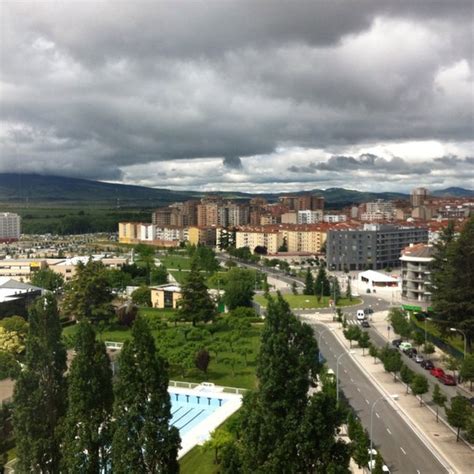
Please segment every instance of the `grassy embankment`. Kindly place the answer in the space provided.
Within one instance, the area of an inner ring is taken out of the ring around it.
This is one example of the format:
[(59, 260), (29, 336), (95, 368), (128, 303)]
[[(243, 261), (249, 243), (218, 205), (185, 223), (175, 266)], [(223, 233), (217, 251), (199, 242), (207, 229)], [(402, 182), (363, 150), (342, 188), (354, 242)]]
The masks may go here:
[[(300, 294), (296, 295), (290, 294), (284, 294), (283, 297), (289, 304), (292, 309), (300, 308), (309, 309), (317, 309), (328, 308), (330, 297), (322, 297), (320, 302), (315, 295), (304, 295)], [(360, 304), (362, 300), (359, 298), (353, 298), (350, 300), (347, 298), (341, 298), (338, 303), (337, 307), (343, 307), (352, 306)], [(263, 307), (266, 307), (267, 301), (263, 295), (256, 295), (253, 299)], [(271, 293), (272, 297), (276, 295), (275, 293)]]

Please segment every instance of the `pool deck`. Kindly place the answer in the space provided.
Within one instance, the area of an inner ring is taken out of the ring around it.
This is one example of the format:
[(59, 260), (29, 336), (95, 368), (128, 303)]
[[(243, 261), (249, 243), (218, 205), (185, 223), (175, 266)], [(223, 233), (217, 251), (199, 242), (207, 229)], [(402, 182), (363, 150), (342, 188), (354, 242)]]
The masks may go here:
[(242, 395), (230, 393), (226, 393), (222, 391), (222, 387), (216, 386), (212, 388), (203, 389), (203, 387), (199, 386), (193, 389), (170, 386), (169, 389), (170, 393), (188, 394), (194, 396), (199, 395), (204, 397), (219, 398), (226, 401), (211, 414), (200, 423), (195, 426), (183, 435), (181, 441), (181, 448), (178, 454), (178, 459), (180, 459), (196, 445), (201, 445), (210, 438), (211, 433), (227, 419), (231, 415), (237, 411), (242, 406)]

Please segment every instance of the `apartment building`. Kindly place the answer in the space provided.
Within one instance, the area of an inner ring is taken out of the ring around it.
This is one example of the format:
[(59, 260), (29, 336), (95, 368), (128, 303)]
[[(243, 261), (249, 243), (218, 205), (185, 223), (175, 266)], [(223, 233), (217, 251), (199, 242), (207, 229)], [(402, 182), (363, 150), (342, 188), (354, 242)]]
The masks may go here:
[(392, 202), (379, 199), (377, 201), (365, 203), (366, 210), (361, 215), (361, 221), (384, 221), (393, 219), (394, 215), (394, 206)]
[(324, 223), (339, 223), (344, 222), (347, 220), (347, 216), (343, 214), (325, 214), (322, 219)]
[(150, 245), (154, 245), (168, 247), (174, 247), (179, 246), (180, 243), (188, 239), (188, 227), (172, 226), (162, 226), (150, 223), (125, 222), (123, 223), (119, 223), (119, 243), (130, 244), (145, 243)]
[(283, 239), (278, 230), (271, 228), (260, 227), (262, 228), (254, 227), (256, 228), (244, 228), (236, 230), (236, 248), (247, 247), (252, 251), (258, 246), (266, 248), (268, 253), (276, 253), (283, 242)]
[(402, 293), (402, 301), (406, 304), (414, 304), (419, 305), (420, 309), (426, 309), (431, 301), (430, 279), (431, 275), (431, 265), (434, 255), (434, 246), (427, 244), (412, 244), (403, 249), (400, 257), (401, 265)]
[(37, 271), (48, 267), (48, 259), (11, 259), (7, 258), (0, 261), (0, 277), (7, 277), (27, 282), (31, 280), (32, 275)]
[(299, 210), (297, 213), (297, 224), (315, 224), (321, 222), (323, 218), (323, 211), (321, 210)]
[(313, 254), (317, 254), (321, 252), (321, 249), (326, 239), (326, 231), (322, 229), (308, 228), (302, 228), (296, 225), (294, 229), (283, 229), (279, 231), (281, 240), (286, 239), (287, 247), (289, 252), (297, 253), (302, 252)]
[(188, 242), (192, 245), (196, 245), (216, 246), (216, 227), (209, 227), (191, 226), (188, 230)]
[(328, 268), (340, 271), (346, 269), (350, 270), (381, 269), (388, 267), (395, 267), (400, 265), (400, 252), (411, 243), (428, 243), (428, 229), (418, 227), (402, 227), (386, 224), (366, 224), (361, 228), (354, 228), (343, 230), (330, 230), (327, 237), (326, 256)]
[(21, 232), (21, 217), (17, 214), (5, 212), (0, 213), (0, 242), (11, 242), (19, 240)]
[(298, 212), (296, 211), (292, 211), (282, 214), (280, 220), (282, 224), (297, 224), (298, 222)]
[(410, 201), (412, 206), (415, 207), (422, 206), (427, 201), (429, 197), (429, 193), (427, 189), (422, 187), (420, 187), (412, 190), (410, 197)]
[(141, 238), (141, 225), (144, 223), (136, 222), (119, 222), (119, 242), (125, 244), (134, 244), (139, 242)]

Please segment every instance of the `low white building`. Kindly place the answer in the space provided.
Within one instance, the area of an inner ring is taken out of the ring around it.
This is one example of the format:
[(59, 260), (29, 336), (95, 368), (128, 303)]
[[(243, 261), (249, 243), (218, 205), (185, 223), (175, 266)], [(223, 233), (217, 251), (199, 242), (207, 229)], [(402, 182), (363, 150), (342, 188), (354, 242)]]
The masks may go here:
[(372, 270), (369, 270), (359, 273), (358, 278), (359, 284), (359, 288), (361, 288), (365, 285), (368, 289), (387, 288), (398, 288), (399, 284), (399, 279), (383, 273)]
[(300, 210), (297, 214), (297, 223), (300, 224), (315, 224), (321, 222), (323, 218), (323, 211), (321, 210)]

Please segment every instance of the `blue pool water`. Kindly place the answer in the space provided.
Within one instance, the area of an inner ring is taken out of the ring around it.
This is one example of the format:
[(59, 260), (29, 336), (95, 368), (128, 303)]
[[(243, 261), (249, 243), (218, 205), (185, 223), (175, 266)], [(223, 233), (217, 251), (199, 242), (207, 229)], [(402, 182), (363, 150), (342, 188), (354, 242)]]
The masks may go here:
[(194, 427), (207, 418), (221, 406), (225, 405), (226, 399), (220, 399), (217, 397), (212, 397), (205, 393), (193, 395), (189, 394), (177, 393), (169, 391), (172, 408), (171, 407), (172, 417), (171, 424), (179, 429), (181, 436), (185, 434)]

